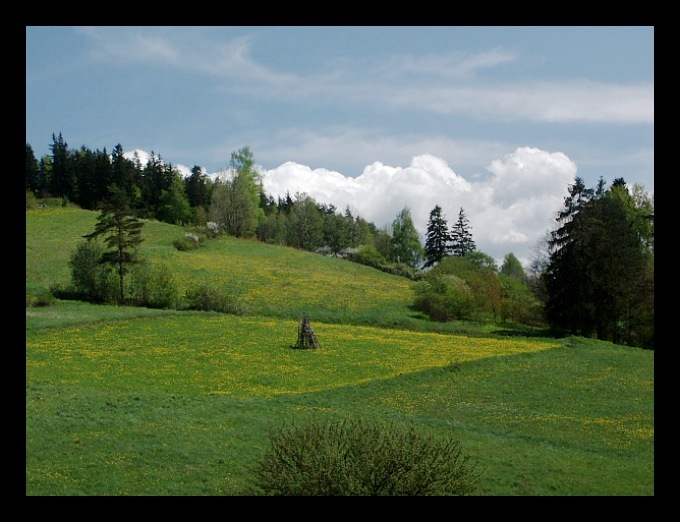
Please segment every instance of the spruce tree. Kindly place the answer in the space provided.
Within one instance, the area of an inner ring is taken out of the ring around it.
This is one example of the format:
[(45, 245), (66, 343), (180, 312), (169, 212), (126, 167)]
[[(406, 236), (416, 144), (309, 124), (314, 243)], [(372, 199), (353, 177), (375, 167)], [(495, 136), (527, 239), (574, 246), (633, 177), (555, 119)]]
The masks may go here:
[(592, 308), (585, 304), (590, 302), (591, 286), (588, 282), (588, 278), (586, 270), (588, 253), (584, 239), (584, 233), (587, 228), (586, 223), (587, 209), (594, 195), (594, 190), (586, 188), (582, 178), (576, 177), (573, 185), (568, 188), (569, 196), (565, 197), (563, 208), (557, 215), (557, 227), (551, 232), (548, 243), (549, 259), (548, 265), (542, 275), (548, 297), (546, 304), (546, 318), (554, 328), (566, 330), (573, 334), (589, 336), (594, 328), (594, 320), (592, 316)]
[(123, 189), (127, 195), (129, 203), (134, 206), (137, 188), (136, 169), (134, 162), (124, 157), (124, 151), (122, 146), (119, 142), (114, 148), (111, 155), (111, 182)]
[(425, 262), (424, 267), (431, 267), (440, 261), (445, 256), (450, 254), (451, 248), (449, 244), (452, 239), (451, 235), (448, 230), (448, 225), (446, 220), (443, 216), (441, 207), (437, 204), (430, 213), (427, 228), (425, 247)]
[(210, 182), (208, 176), (204, 174), (200, 166), (195, 165), (191, 170), (190, 176), (185, 179), (185, 191), (191, 207), (202, 207), (206, 210), (209, 206), (210, 202)]
[(647, 210), (643, 207), (638, 207), (628, 191), (623, 180), (618, 180), (606, 191), (600, 187), (595, 191), (586, 189), (579, 178), (569, 189), (570, 196), (565, 199), (565, 208), (558, 216), (558, 227), (552, 232), (549, 263), (543, 275), (547, 290), (546, 317), (553, 328), (586, 337), (596, 334), (598, 338), (620, 344), (648, 345), (653, 343), (653, 253), (638, 226)]
[(51, 176), (49, 182), (49, 191), (52, 196), (57, 197), (65, 197), (72, 201), (74, 200), (75, 190), (75, 183), (74, 174), (71, 168), (69, 156), (68, 145), (64, 140), (60, 132), (57, 138), (53, 132), (52, 137), (53, 142), (50, 146), (52, 153), (52, 165)]
[(476, 246), (471, 234), (468, 220), (462, 207), (461, 206), (457, 222), (453, 225), (451, 233), (452, 249), (452, 253), (456, 256), (466, 256), (468, 253), (476, 251)]
[(38, 161), (30, 144), (26, 143), (26, 192), (30, 191), (37, 195), (39, 194), (40, 182), (40, 170)]

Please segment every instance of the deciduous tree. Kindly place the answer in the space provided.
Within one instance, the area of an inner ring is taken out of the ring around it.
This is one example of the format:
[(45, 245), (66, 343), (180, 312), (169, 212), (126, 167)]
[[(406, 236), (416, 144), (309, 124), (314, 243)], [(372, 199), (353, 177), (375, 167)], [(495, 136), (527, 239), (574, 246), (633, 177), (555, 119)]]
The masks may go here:
[(396, 259), (397, 262), (406, 264), (415, 268), (422, 258), (422, 247), (418, 233), (413, 223), (410, 210), (406, 205), (397, 215), (392, 223), (391, 232), (392, 242)]

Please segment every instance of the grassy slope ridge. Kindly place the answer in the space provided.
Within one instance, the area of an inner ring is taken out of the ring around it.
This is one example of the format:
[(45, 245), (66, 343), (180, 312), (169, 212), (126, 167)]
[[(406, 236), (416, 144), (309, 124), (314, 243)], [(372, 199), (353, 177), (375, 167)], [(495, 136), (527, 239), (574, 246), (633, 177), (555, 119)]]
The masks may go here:
[[(479, 493), (489, 495), (654, 495), (654, 352), (583, 339), (486, 338), (377, 327), (382, 323), (422, 327), (423, 321), (409, 316), (410, 282), (341, 260), (253, 242), (224, 238), (193, 252), (178, 252), (171, 244), (184, 231), (163, 223), (146, 223), (143, 253), (154, 261), (166, 260), (186, 286), (203, 279), (238, 287), (249, 315), (238, 317), (212, 313), (169, 311), (63, 302), (47, 308), (26, 308), (26, 492), (30, 495), (213, 495), (238, 493), (248, 475), (246, 467), (256, 461), (267, 444), (267, 429), (308, 416), (336, 418), (357, 415), (401, 422), (412, 421), (438, 435), (452, 431), (484, 471)], [(64, 209), (27, 212), (27, 291), (36, 293), (55, 282), (68, 283), (68, 257), (82, 235), (92, 230), (97, 213)], [(312, 323), (322, 346), (320, 350), (291, 350), (301, 310), (323, 319)], [(348, 326), (359, 316), (367, 325)]]
[[(185, 289), (204, 281), (236, 290), (246, 314), (298, 318), (305, 312), (315, 320), (336, 322), (379, 321), (385, 323), (408, 319), (410, 312), (408, 306), (412, 299), (412, 287), (408, 280), (340, 259), (330, 258), (295, 249), (226, 237), (208, 241), (204, 248), (183, 253), (172, 246), (172, 240), (183, 237), (184, 229), (159, 222), (145, 222), (140, 254), (154, 263), (165, 262), (170, 266)], [(68, 284), (70, 277), (67, 260), (83, 236), (93, 230), (97, 212), (69, 209), (45, 209), (27, 212), (26, 261), (28, 293), (33, 294), (46, 289), (53, 283)]]

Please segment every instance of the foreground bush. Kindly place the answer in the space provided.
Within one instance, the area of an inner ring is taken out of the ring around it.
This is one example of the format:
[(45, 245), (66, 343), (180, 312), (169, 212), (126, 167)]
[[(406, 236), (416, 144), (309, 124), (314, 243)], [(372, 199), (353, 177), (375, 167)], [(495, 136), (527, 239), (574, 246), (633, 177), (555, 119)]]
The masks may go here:
[(329, 422), (312, 421), (302, 426), (287, 426), (270, 432), (271, 447), (257, 466), (250, 470), (253, 474), (250, 493), (277, 496), (399, 496), (467, 495), (474, 492), (478, 477), (470, 457), (463, 455), (459, 442), (450, 438), (440, 439), (419, 433), (413, 424), (404, 427), (393, 424), (387, 425), (360, 420), (356, 421)]

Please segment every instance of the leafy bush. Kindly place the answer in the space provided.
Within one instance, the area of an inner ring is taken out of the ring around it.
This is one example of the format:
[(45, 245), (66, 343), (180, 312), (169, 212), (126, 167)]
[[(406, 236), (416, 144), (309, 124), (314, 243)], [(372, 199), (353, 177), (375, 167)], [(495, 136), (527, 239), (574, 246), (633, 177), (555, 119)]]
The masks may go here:
[(474, 492), (478, 478), (475, 465), (468, 456), (463, 455), (459, 442), (451, 438), (441, 439), (419, 433), (412, 423), (407, 428), (394, 424), (386, 425), (364, 420), (348, 421), (338, 422), (311, 421), (301, 426), (290, 426), (270, 431), (271, 447), (260, 462), (249, 470), (253, 473), (248, 493), (281, 496), (410, 496), (467, 495)]
[(390, 263), (380, 251), (374, 245), (364, 245), (357, 251), (348, 256), (351, 261), (378, 269), (386, 273), (403, 277), (413, 280), (419, 280), (422, 274), (421, 271), (405, 263)]
[(354, 262), (376, 268), (379, 268), (384, 265), (389, 264), (387, 260), (379, 250), (374, 245), (364, 245), (356, 252), (351, 255), (350, 259)]
[(542, 324), (542, 311), (540, 303), (525, 284), (513, 277), (503, 274), (499, 274), (499, 279), (501, 287), (502, 295), (500, 314), (502, 320), (534, 325), (538, 325)]
[(26, 192), (26, 210), (32, 210), (38, 208), (38, 201), (35, 195), (32, 191), (28, 190)]
[(133, 297), (139, 305), (151, 308), (178, 308), (181, 298), (181, 294), (176, 276), (172, 272), (167, 264), (163, 263), (156, 265), (152, 265), (147, 262), (142, 262), (135, 267), (132, 273), (132, 291)]
[(416, 281), (421, 278), (421, 273), (418, 269), (414, 268), (409, 265), (405, 263), (393, 263), (391, 264), (383, 265), (379, 267), (381, 271), (391, 274), (396, 275), (410, 279)]
[(46, 290), (42, 290), (35, 296), (30, 299), (30, 302), (27, 298), (27, 306), (44, 307), (51, 306), (55, 303), (56, 299), (54, 294), (50, 291)]
[(91, 239), (78, 244), (70, 259), (72, 294), (79, 296), (84, 299), (93, 302), (106, 302), (115, 301), (118, 287), (118, 279), (109, 266), (101, 263), (102, 255), (106, 249), (97, 239)]
[(447, 322), (456, 319), (468, 319), (471, 315), (473, 310), (474, 298), (472, 291), (467, 283), (462, 279), (453, 275), (430, 272), (425, 280), (419, 282), (416, 286), (416, 297), (414, 303), (415, 308), (425, 313), (432, 319), (436, 321)]
[(193, 233), (188, 233), (181, 238), (176, 239), (173, 241), (173, 245), (177, 250), (184, 251), (188, 251), (197, 249), (201, 247), (205, 239)]
[(188, 307), (193, 310), (210, 311), (214, 311), (239, 315), (243, 313), (243, 309), (239, 301), (239, 292), (234, 288), (228, 287), (218, 288), (208, 282), (203, 282), (196, 287), (191, 289), (187, 293)]

